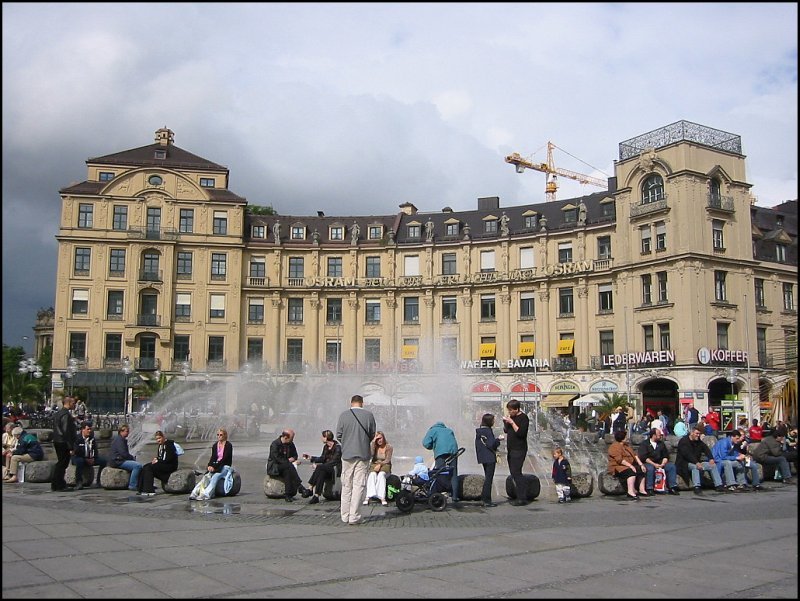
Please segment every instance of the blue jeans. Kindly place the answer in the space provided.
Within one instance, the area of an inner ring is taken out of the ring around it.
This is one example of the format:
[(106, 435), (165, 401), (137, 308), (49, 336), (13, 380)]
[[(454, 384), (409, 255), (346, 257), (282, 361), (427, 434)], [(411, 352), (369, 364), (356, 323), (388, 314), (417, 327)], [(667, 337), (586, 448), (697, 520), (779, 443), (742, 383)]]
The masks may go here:
[(791, 473), (789, 464), (787, 460), (784, 456), (769, 456), (758, 462), (764, 465), (776, 465), (780, 472), (783, 479), (787, 479), (791, 477)]
[(208, 488), (210, 497), (214, 497), (216, 493), (216, 487), (219, 480), (224, 477), (227, 472), (231, 470), (230, 466), (225, 465), (220, 471), (214, 473), (211, 478), (210, 483)]
[(120, 469), (131, 472), (128, 486), (129, 490), (138, 490), (138, 485), (139, 475), (143, 466), (142, 464), (133, 460), (125, 460), (117, 467)]
[[(71, 461), (77, 470), (75, 472), (76, 484), (83, 485), (83, 469), (85, 465), (92, 466), (87, 463), (85, 457), (76, 456), (72, 456)], [(100, 482), (100, 475), (102, 471), (107, 465), (106, 459), (98, 456), (94, 458), (94, 465), (99, 467), (96, 478), (98, 486)]]
[(704, 462), (699, 464), (688, 463), (689, 470), (690, 469), (694, 487), (698, 489), (702, 485), (701, 480), (700, 469), (710, 473), (715, 487), (722, 486), (722, 480), (716, 465), (713, 465), (708, 462)]
[[(667, 488), (670, 489), (677, 487), (677, 474), (675, 464), (668, 461), (663, 467), (666, 474)], [(648, 491), (654, 489), (655, 470), (655, 466), (649, 463), (645, 463), (646, 475), (645, 487)]]
[[(746, 469), (743, 463), (737, 460), (724, 460), (719, 464), (719, 470), (724, 476), (725, 485), (730, 486), (735, 484), (740, 485), (746, 485), (745, 473)], [(756, 480), (758, 477), (756, 474)]]
[(458, 458), (449, 454), (445, 454), (435, 458), (434, 469), (442, 467), (447, 459), (451, 457), (454, 457), (450, 465), (449, 472), (450, 470), (452, 500), (454, 502), (458, 501)]

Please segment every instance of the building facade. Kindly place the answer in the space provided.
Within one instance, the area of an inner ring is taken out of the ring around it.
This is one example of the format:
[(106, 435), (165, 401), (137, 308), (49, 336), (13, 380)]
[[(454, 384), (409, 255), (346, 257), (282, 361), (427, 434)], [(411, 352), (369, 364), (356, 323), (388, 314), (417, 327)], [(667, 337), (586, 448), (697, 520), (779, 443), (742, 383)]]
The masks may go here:
[[(663, 408), (674, 415), (688, 401), (702, 410), (715, 407), (750, 417), (766, 410), (796, 373), (797, 200), (768, 209), (754, 205), (739, 136), (682, 121), (622, 142), (608, 190), (562, 201), (503, 207), (498, 197), (478, 198), (476, 210), (423, 212), (406, 202), (397, 214), (366, 216), (296, 216), (255, 214), (245, 199), (228, 190), (228, 169), (176, 147), (170, 129), (157, 130), (155, 144), (87, 160), (88, 180), (60, 190), (62, 200), (53, 360), (54, 386), (60, 386), (70, 359), (86, 374), (107, 382), (128, 357), (138, 372), (161, 371), (195, 377), (229, 378), (242, 370), (275, 378), (360, 376), (373, 389), (389, 391), (398, 377), (420, 382), (441, 374), (457, 375), (464, 407), (501, 402), (512, 396), (544, 406), (570, 408), (577, 398), (615, 391), (636, 396), (639, 410)], [(227, 410), (236, 410), (236, 399), (227, 399)]]

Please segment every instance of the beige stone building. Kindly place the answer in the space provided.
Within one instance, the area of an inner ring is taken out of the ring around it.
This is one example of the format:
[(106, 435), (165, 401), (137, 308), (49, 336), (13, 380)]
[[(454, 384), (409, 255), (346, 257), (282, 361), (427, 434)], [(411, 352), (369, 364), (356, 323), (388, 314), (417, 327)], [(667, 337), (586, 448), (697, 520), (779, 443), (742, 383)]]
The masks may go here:
[[(359, 377), (370, 391), (397, 398), (399, 377), (421, 391), (426, 381), (451, 373), (465, 412), (514, 397), (545, 407), (577, 407), (606, 391), (634, 394), (640, 410), (663, 408), (673, 415), (689, 400), (699, 408), (722, 407), (729, 419), (770, 409), (771, 401), (796, 374), (797, 200), (768, 209), (754, 205), (739, 136), (682, 121), (623, 142), (607, 189), (578, 198), (504, 207), (497, 197), (479, 198), (473, 211), (422, 211), (406, 202), (395, 215), (254, 215), (245, 199), (228, 190), (228, 169), (176, 147), (170, 129), (157, 130), (155, 144), (87, 160), (87, 181), (62, 189), (53, 362), (54, 386), (61, 386), (70, 361), (90, 393), (96, 387), (95, 405), (122, 406), (124, 391), (117, 379), (126, 356), (138, 372), (163, 372), (223, 380), (244, 369), (274, 379)], [(236, 398), (228, 398), (226, 410), (240, 410)]]

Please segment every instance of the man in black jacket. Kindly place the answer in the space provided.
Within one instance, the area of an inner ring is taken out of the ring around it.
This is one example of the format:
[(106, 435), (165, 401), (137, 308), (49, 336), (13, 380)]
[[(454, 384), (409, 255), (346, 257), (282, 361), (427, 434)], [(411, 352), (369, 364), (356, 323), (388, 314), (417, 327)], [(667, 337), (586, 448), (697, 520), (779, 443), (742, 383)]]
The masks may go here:
[(70, 396), (65, 396), (62, 405), (53, 418), (53, 430), (52, 439), (57, 461), (51, 485), (51, 491), (57, 492), (69, 490), (66, 484), (64, 476), (74, 451), (76, 439), (76, 428), (74, 419), (71, 412), (75, 404), (75, 399)]
[(100, 488), (100, 478), (102, 470), (108, 465), (106, 459), (98, 455), (97, 442), (95, 438), (91, 424), (85, 421), (81, 426), (81, 430), (77, 437), (73, 455), (71, 461), (75, 467), (76, 489), (81, 490), (84, 486), (84, 481), (83, 470), (87, 466), (91, 471), (96, 464), (98, 468), (96, 478), (96, 487)]
[(303, 486), (295, 465), (300, 463), (297, 450), (293, 442), (295, 432), (291, 429), (285, 429), (278, 438), (271, 443), (268, 459), (268, 464), (273, 463), (277, 466), (278, 476), (284, 480), (285, 486), (285, 502), (294, 502), (294, 497), (299, 490), (304, 498), (310, 497), (312, 493)]
[(649, 432), (649, 437), (640, 444), (637, 454), (646, 468), (646, 488), (647, 496), (655, 496), (654, 484), (656, 468), (664, 469), (666, 476), (668, 493), (675, 495), (679, 494), (677, 483), (677, 474), (675, 464), (669, 461), (669, 452), (663, 440), (665, 434), (658, 428), (652, 428)]
[[(701, 439), (704, 432), (699, 426), (680, 439), (677, 447), (676, 466), (679, 474), (689, 483), (690, 475), (695, 494), (702, 494), (700, 469), (710, 473), (717, 492), (725, 491), (719, 471), (710, 449)], [(707, 458), (703, 462), (703, 456)]]
[(507, 404), (509, 415), (503, 417), (506, 440), (508, 467), (515, 484), (517, 499), (509, 503), (513, 505), (524, 505), (528, 503), (526, 482), (523, 476), (522, 469), (528, 451), (527, 438), (529, 423), (528, 416), (521, 411), (521, 405), (518, 399), (511, 399)]

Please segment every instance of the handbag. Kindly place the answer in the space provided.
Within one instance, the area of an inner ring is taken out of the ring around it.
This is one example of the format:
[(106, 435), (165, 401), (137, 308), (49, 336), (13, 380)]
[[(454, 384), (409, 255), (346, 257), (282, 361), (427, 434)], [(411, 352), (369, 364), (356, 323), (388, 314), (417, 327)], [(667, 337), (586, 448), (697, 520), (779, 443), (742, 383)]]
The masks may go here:
[(659, 467), (655, 469), (654, 480), (654, 490), (657, 492), (666, 492), (666, 474), (664, 469)]
[(267, 462), (266, 467), (267, 475), (272, 476), (270, 477), (275, 477), (280, 475), (280, 471), (276, 461), (270, 457)]
[(179, 443), (175, 442), (173, 442), (177, 456), (182, 456), (185, 452), (183, 448)]

